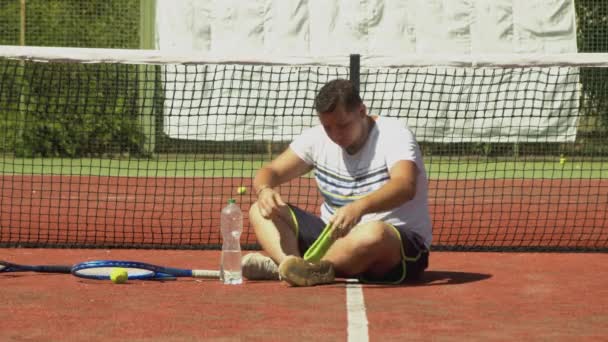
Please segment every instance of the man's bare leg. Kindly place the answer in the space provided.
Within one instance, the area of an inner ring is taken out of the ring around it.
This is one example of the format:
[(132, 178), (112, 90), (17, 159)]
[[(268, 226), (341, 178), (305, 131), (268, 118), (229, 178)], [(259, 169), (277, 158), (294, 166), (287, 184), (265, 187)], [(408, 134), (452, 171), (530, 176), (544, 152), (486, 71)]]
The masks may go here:
[(393, 228), (382, 222), (378, 221), (368, 223), (355, 227), (349, 234), (335, 242), (321, 261), (317, 263), (308, 262), (299, 257), (289, 256), (284, 258), (278, 270), (282, 278), (293, 286), (309, 286), (329, 283), (333, 282), (336, 275), (342, 277), (356, 276), (364, 273), (369, 275), (378, 276), (384, 275), (401, 262), (401, 240)]
[(357, 275), (364, 273), (370, 273), (374, 275), (383, 275), (401, 262), (402, 257), (401, 252), (401, 240), (393, 228), (386, 224), (380, 221), (374, 221), (356, 227), (344, 237), (335, 241), (323, 259), (328, 261), (333, 265), (337, 275), (347, 277)]
[(273, 219), (267, 219), (262, 216), (256, 202), (251, 207), (249, 213), (249, 218), (252, 225), (258, 241), (265, 252), (279, 265), (287, 255), (301, 256), (298, 246), (298, 242), (293, 225), (293, 221), (290, 210), (288, 206), (281, 207), (280, 212)]

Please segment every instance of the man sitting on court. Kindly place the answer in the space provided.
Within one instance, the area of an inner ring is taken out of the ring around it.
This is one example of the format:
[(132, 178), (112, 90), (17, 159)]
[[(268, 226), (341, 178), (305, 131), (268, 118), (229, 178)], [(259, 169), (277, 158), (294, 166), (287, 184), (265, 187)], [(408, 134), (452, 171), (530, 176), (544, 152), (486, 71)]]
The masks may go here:
[[(355, 86), (348, 80), (338, 79), (326, 83), (316, 96), (314, 104), (321, 124), (306, 130), (292, 142), (287, 150), (257, 172), (253, 185), (258, 197), (249, 212), (250, 220), (260, 244), (269, 257), (258, 253), (247, 254), (243, 261), (243, 275), (249, 279), (281, 279), (294, 286), (309, 286), (333, 282), (335, 277), (355, 277), (368, 282), (398, 283), (419, 276), (427, 267), (432, 234), (427, 195), (428, 183), (420, 149), (413, 134), (402, 122), (395, 119), (369, 116)], [(317, 184), (324, 201), (320, 209), (320, 217), (286, 203), (276, 189), (279, 185), (306, 174), (313, 169)], [(336, 240), (319, 263), (306, 261), (301, 257), (318, 237), (329, 222), (332, 226), (331, 237)]]

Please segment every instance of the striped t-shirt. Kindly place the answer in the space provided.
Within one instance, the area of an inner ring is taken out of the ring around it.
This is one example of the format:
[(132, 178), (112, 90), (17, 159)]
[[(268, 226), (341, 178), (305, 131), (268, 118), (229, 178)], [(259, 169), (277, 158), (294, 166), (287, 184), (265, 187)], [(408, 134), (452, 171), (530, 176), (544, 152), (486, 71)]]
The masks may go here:
[(336, 209), (378, 189), (390, 179), (389, 170), (397, 161), (405, 160), (414, 161), (418, 169), (417, 190), (413, 199), (389, 211), (367, 214), (362, 217), (361, 223), (378, 220), (394, 225), (402, 225), (421, 236), (429, 249), (432, 238), (432, 228), (428, 206), (428, 181), (420, 149), (412, 132), (402, 122), (392, 118), (378, 117), (364, 146), (354, 155), (349, 154), (329, 138), (321, 125), (307, 129), (291, 143), (290, 148), (302, 159), (313, 167), (317, 184), (324, 201), (321, 207), (321, 219), (327, 222)]

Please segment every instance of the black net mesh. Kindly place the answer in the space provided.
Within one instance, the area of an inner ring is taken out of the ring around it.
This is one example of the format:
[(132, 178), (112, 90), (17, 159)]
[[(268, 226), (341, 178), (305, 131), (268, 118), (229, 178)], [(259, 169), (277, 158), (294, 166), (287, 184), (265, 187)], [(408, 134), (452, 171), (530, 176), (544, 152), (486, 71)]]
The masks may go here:
[[(238, 197), (236, 188), (250, 186), (255, 170), (283, 150), (294, 136), (317, 121), (311, 102), (321, 85), (333, 78), (348, 77), (349, 67), (309, 66), (275, 66), (248, 64), (144, 65), (46, 62), (0, 59), (0, 194), (0, 243), (4, 245), (106, 247), (213, 248), (219, 245), (219, 213), (228, 198), (236, 197), (245, 213), (255, 199), (250, 192)], [(430, 181), (430, 203), (434, 227), (434, 249), (556, 249), (605, 250), (608, 245), (608, 165), (607, 74), (604, 69), (571, 66), (455, 68), (449, 67), (373, 68), (361, 67), (360, 90), (371, 114), (396, 117), (413, 129), (422, 147)], [(321, 202), (311, 175), (284, 185), (280, 190), (289, 202), (315, 212)], [(253, 248), (256, 241), (247, 221), (242, 243)]]

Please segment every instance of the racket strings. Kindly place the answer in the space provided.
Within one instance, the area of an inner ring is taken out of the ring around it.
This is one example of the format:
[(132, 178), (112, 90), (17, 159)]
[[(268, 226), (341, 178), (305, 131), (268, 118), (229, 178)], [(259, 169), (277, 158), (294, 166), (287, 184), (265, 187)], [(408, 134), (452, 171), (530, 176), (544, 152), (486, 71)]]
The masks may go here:
[[(80, 269), (73, 272), (77, 275), (93, 277), (110, 277), (111, 273), (117, 268), (115, 267), (93, 267), (89, 268)], [(153, 277), (155, 276), (155, 272), (145, 269), (130, 267), (120, 267), (126, 270), (129, 278)]]

